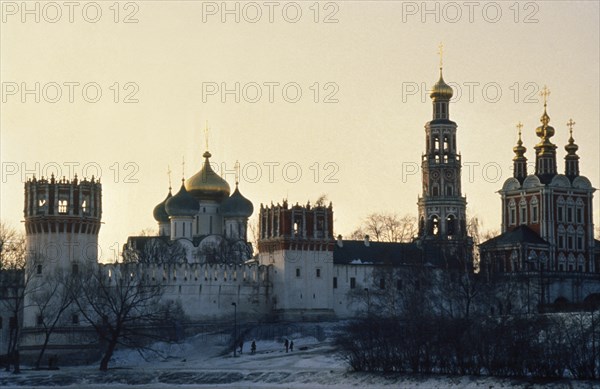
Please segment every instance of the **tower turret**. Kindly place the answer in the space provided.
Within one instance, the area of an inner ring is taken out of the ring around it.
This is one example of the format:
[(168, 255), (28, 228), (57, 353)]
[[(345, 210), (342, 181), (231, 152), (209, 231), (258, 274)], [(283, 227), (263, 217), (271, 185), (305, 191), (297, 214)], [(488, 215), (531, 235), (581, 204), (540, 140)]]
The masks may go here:
[(523, 125), (520, 121), (517, 126), (518, 130), (518, 138), (517, 145), (513, 149), (515, 156), (513, 159), (513, 176), (522, 184), (524, 180), (527, 176), (527, 158), (525, 157), (526, 147), (523, 146), (522, 138), (522, 129)]
[(579, 157), (577, 154), (578, 146), (575, 142), (573, 136), (573, 126), (576, 124), (571, 118), (567, 124), (569, 128), (570, 137), (568, 143), (565, 147), (567, 154), (565, 157), (565, 174), (572, 182), (575, 177), (579, 176)]
[(542, 125), (536, 128), (536, 135), (540, 138), (540, 142), (535, 146), (536, 154), (536, 174), (542, 183), (548, 184), (557, 173), (556, 152), (557, 146), (552, 143), (550, 139), (556, 133), (553, 127), (549, 125), (550, 119), (547, 113), (547, 99), (550, 94), (550, 92), (545, 85), (541, 93), (541, 94), (544, 99), (544, 112), (540, 119)]
[[(39, 180), (34, 177), (25, 183), (25, 192), (24, 211), (27, 252), (27, 265), (25, 274), (30, 276), (29, 284), (33, 290), (40, 290), (59, 274), (68, 275), (79, 272), (80, 268), (95, 266), (98, 260), (98, 236), (101, 225), (102, 206), (101, 199), (102, 190), (100, 181), (93, 178), (79, 181), (76, 175), (72, 180), (64, 178), (58, 180), (52, 175), (49, 180), (43, 177)], [(30, 294), (27, 294), (24, 310), (24, 327), (35, 327), (41, 311)]]

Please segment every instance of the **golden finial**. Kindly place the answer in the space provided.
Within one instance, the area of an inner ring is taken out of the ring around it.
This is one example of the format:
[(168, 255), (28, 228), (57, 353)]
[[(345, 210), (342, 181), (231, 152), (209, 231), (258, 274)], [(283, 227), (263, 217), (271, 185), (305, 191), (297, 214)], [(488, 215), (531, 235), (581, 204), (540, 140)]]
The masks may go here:
[(544, 106), (545, 108), (547, 104), (547, 100), (551, 93), (547, 86), (545, 84), (540, 94), (543, 97), (544, 101)]
[(170, 168), (170, 165), (168, 165), (167, 174), (168, 174), (169, 186), (169, 190), (170, 192), (172, 188), (171, 181), (171, 174), (172, 172)]
[(236, 187), (239, 183), (240, 167), (240, 164), (238, 160), (237, 159), (234, 166), (235, 174), (235, 181)]
[(440, 70), (443, 66), (443, 44), (441, 41), (438, 46), (438, 53), (440, 57)]
[(569, 127), (569, 131), (572, 139), (573, 127), (576, 123), (577, 122), (574, 122), (572, 118), (567, 122), (567, 126)]
[(518, 130), (519, 141), (520, 139), (521, 141), (521, 139), (523, 124), (519, 121), (517, 125), (516, 126)]
[(205, 131), (204, 129), (205, 135), (205, 151), (208, 151), (209, 149), (209, 140), (208, 142), (209, 137), (209, 133), (208, 120), (206, 120), (205, 125)]

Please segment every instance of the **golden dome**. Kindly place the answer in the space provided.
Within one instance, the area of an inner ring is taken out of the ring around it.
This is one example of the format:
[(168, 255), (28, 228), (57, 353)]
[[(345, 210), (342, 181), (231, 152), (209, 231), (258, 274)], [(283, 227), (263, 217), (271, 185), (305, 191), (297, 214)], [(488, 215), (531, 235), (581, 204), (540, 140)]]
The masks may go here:
[(211, 200), (219, 202), (228, 197), (230, 193), (230, 185), (211, 168), (209, 159), (211, 156), (210, 152), (206, 151), (203, 155), (205, 159), (204, 165), (200, 171), (185, 181), (186, 190), (192, 195), (199, 200)]
[(434, 86), (431, 92), (430, 96), (434, 101), (441, 100), (450, 100), (453, 95), (453, 89), (447, 84), (445, 82), (442, 75), (442, 68), (440, 68), (440, 78)]
[(522, 127), (522, 123), (521, 125), (520, 121), (517, 127), (519, 128), (517, 145), (513, 147), (513, 151), (515, 154), (515, 158), (514, 156), (513, 160), (518, 160), (525, 159), (524, 155), (527, 150), (527, 148), (523, 145), (521, 129)]

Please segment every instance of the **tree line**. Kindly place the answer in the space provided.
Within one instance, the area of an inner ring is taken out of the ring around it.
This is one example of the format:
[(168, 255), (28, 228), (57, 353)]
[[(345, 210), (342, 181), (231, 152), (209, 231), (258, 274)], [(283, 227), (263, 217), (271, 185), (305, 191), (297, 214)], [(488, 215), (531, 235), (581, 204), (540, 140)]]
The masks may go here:
[[(373, 285), (395, 281), (392, 288), (379, 289), (369, 284), (367, 288), (358, 288), (353, 291), (354, 303), (362, 306), (362, 315), (346, 324), (336, 339), (342, 356), (354, 371), (414, 373), (428, 373), (525, 377), (600, 379), (600, 313), (597, 306), (590, 305), (580, 312), (547, 314), (531, 313), (509, 305), (519, 293), (518, 282), (499, 289), (473, 274), (443, 272), (431, 269), (415, 268), (401, 270), (382, 267), (373, 273)], [(498, 302), (504, 309), (501, 315), (501, 308), (493, 308)]]

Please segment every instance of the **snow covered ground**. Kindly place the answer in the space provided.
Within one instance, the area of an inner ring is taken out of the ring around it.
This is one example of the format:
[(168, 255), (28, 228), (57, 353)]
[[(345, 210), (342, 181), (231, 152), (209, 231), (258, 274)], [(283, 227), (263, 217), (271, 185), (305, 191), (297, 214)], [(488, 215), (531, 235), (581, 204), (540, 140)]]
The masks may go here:
[(112, 368), (108, 373), (98, 372), (98, 364), (76, 367), (64, 367), (57, 371), (36, 371), (25, 369), (20, 376), (0, 371), (0, 388), (35, 388), (65, 386), (84, 389), (129, 388), (251, 388), (327, 388), (331, 389), (346, 388), (487, 388), (513, 388), (517, 387), (538, 388), (593, 388), (595, 383), (563, 380), (552, 382), (535, 382), (523, 380), (481, 377), (469, 377), (386, 375), (351, 373), (332, 343), (333, 324), (325, 326), (325, 340), (320, 341), (302, 331), (287, 337), (294, 341), (294, 351), (286, 353), (281, 336), (270, 339), (256, 339), (257, 352), (254, 356), (250, 354), (251, 339), (245, 341), (243, 353), (234, 358), (227, 346), (228, 337), (222, 334), (210, 333), (199, 334), (175, 345), (160, 343), (153, 345), (158, 352), (142, 357), (136, 350), (118, 350), (110, 364)]

